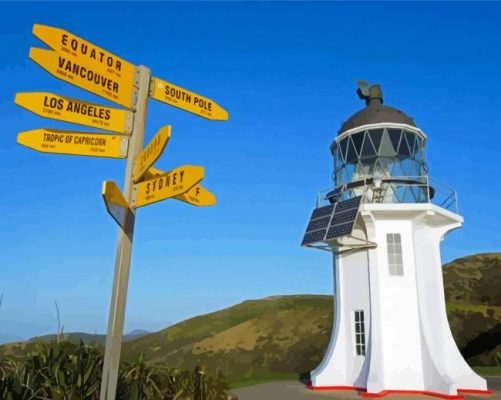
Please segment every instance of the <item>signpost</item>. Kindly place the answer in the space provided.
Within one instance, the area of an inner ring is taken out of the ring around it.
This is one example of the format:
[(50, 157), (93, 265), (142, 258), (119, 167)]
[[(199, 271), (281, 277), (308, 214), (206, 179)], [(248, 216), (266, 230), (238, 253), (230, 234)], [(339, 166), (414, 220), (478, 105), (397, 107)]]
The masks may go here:
[(166, 172), (152, 167), (162, 153), (171, 135), (171, 126), (162, 127), (148, 145), (143, 150), (144, 130), (148, 97), (150, 97), (209, 119), (218, 120), (228, 120), (228, 113), (212, 100), (151, 76), (150, 70), (142, 65), (138, 67), (62, 29), (35, 24), (32, 33), (53, 50), (30, 48), (30, 58), (55, 77), (126, 107), (132, 111), (117, 109), (60, 96), (48, 92), (17, 93), (15, 103), (43, 117), (113, 131), (123, 135), (67, 131), (52, 129), (37, 129), (18, 133), (18, 143), (41, 152), (127, 159), (123, 193), (113, 181), (104, 181), (102, 189), (102, 195), (107, 211), (120, 227), (118, 234), (112, 292), (107, 332), (100, 400), (114, 400), (116, 394), (125, 312), (136, 209), (168, 198), (174, 198), (198, 206), (215, 204), (215, 196), (198, 184), (204, 177), (204, 168), (200, 166), (185, 165)]
[(16, 104), (42, 117), (63, 121), (125, 134), (130, 134), (132, 130), (133, 117), (133, 113), (128, 111), (85, 102), (44, 92), (32, 92), (30, 93), (17, 93), (15, 97), (15, 104)]
[(128, 138), (124, 136), (103, 134), (94, 134), (82, 132), (57, 130), (53, 129), (37, 129), (35, 130), (20, 132), (17, 137), (17, 142), (22, 145), (41, 152), (63, 154), (101, 157), (122, 158), (127, 158)]
[(174, 198), (193, 205), (198, 206), (210, 206), (215, 205), (216, 199), (214, 195), (206, 189), (200, 185), (196, 185), (186, 192), (176, 196)]
[(228, 113), (221, 107), (212, 100), (160, 79), (153, 77), (151, 82), (150, 97), (154, 99), (179, 108), (211, 120), (228, 120)]
[[(179, 195), (174, 196), (173, 198), (187, 203), (193, 205), (201, 207), (202, 206), (210, 206), (215, 205), (216, 199), (214, 195), (201, 185), (197, 184), (190, 189), (186, 192)], [(155, 168), (149, 168), (143, 177), (146, 181), (166, 174), (167, 173), (163, 171)]]
[(30, 48), (29, 57), (42, 68), (55, 77), (83, 89), (126, 107), (133, 109), (133, 97), (137, 92), (132, 81), (125, 82), (103, 69), (103, 67), (89, 61), (80, 59), (69, 55), (58, 53), (54, 51), (37, 48)]
[(122, 230), (128, 230), (127, 224), (132, 223), (134, 215), (130, 209), (128, 204), (115, 182), (111, 181), (104, 181), (102, 189), (102, 195), (108, 212), (113, 219), (118, 223)]
[(134, 177), (133, 181), (136, 183), (142, 178), (145, 173), (161, 155), (167, 143), (170, 138), (171, 132), (171, 126), (165, 126), (159, 130), (155, 136), (151, 141), (138, 156), (136, 161)]
[(204, 167), (187, 165), (175, 169), (155, 178), (139, 183), (135, 186), (136, 190), (136, 196), (133, 200), (132, 207), (136, 208), (173, 197), (183, 193), (187, 191), (203, 179), (204, 175)]
[(65, 54), (82, 60), (89, 64), (95, 65), (100, 71), (109, 75), (114, 75), (118, 81), (129, 84), (133, 81), (136, 70), (136, 66), (109, 52), (97, 46), (62, 29), (36, 24), (33, 26), (33, 35), (58, 53)]
[[(84, 74), (88, 78), (100, 81), (95, 85), (104, 85), (103, 92), (97, 93), (87, 87), (83, 88), (117, 103), (129, 108), (134, 108), (132, 96), (134, 92), (133, 86), (137, 83), (137, 70), (136, 66), (109, 52), (97, 46), (64, 30), (58, 28), (35, 24), (33, 28), (33, 34), (57, 53), (59, 57), (57, 66), (62, 69), (61, 74), (68, 72), (68, 68), (80, 69), (80, 75)], [(40, 49), (32, 49), (41, 56)], [(44, 68), (39, 62), (31, 57), (31, 50), (30, 57)], [(69, 82), (81, 87), (77, 83)], [(60, 79), (64, 79), (55, 74)], [(93, 89), (98, 89), (94, 85)]]

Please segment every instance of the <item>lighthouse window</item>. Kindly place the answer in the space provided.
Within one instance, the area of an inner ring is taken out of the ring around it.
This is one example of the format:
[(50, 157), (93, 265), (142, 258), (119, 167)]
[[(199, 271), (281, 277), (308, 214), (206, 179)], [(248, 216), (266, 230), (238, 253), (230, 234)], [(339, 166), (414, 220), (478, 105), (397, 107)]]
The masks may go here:
[(355, 339), (355, 354), (358, 356), (365, 356), (365, 333), (364, 310), (358, 310), (354, 312), (354, 325), (355, 331), (354, 329)]
[(387, 233), (387, 243), (388, 257), (389, 271), (390, 275), (401, 276), (403, 275), (403, 261), (402, 252), (401, 235), (398, 233)]

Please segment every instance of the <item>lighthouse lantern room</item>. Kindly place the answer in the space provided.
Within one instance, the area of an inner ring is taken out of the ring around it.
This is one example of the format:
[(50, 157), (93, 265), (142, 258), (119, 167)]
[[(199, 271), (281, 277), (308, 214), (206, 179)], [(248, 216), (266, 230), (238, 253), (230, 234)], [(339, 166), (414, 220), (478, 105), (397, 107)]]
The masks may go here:
[(358, 82), (358, 96), (366, 102), (366, 107), (344, 122), (330, 148), (334, 159), (333, 188), (317, 194), (317, 202), (301, 245), (333, 252), (335, 315), (331, 339), (323, 361), (311, 374), (311, 389), (358, 389), (363, 397), (380, 397), (390, 393), (424, 393), (452, 399), (461, 398), (463, 392), (489, 393), (485, 381), (468, 366), (458, 349), (451, 333), (446, 313), (440, 251), (440, 242), (448, 232), (461, 227), (464, 219), (458, 214), (456, 196), (454, 191), (430, 179), (424, 156), (426, 137), (410, 117), (395, 108), (384, 105), (381, 87)]

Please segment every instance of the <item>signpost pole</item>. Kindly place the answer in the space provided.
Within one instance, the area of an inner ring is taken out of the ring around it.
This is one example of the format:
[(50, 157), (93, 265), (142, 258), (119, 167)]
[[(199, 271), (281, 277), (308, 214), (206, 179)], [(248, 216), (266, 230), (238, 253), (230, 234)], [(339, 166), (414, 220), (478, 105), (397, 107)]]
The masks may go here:
[[(131, 257), (134, 226), (135, 211), (132, 209), (125, 231), (119, 228), (119, 231), (114, 271), (112, 295), (110, 307), (101, 387), (100, 392), (100, 400), (115, 400), (120, 360), (121, 348), (124, 324), (126, 300)], [(133, 182), (134, 162), (137, 156), (141, 152), (143, 144), (146, 110), (151, 74), (148, 68), (140, 65), (139, 70), (137, 107), (134, 117), (133, 130), (130, 139), (123, 194), (129, 205), (132, 200), (134, 187)]]

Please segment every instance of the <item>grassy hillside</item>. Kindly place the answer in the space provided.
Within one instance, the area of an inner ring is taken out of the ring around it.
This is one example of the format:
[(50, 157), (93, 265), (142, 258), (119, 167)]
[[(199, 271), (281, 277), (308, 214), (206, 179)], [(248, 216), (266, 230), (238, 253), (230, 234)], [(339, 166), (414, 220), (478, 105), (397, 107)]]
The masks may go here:
[[(331, 296), (309, 295), (279, 296), (247, 301), (229, 308), (187, 320), (155, 333), (124, 343), (122, 356), (125, 361), (136, 360), (142, 352), (149, 363), (165, 363), (170, 366), (193, 370), (196, 365), (205, 365), (209, 371), (221, 370), (231, 381), (256, 380), (265, 377), (286, 377), (316, 368), (325, 352), (331, 333), (333, 313), (333, 300)], [(474, 255), (456, 260), (444, 266), (443, 272), (448, 316), (452, 331), (459, 347), (470, 364), (477, 366), (501, 365), (501, 262), (501, 253)], [(30, 349), (31, 343), (0, 347), (0, 357), (2, 352), (21, 355)]]
[(123, 350), (123, 359), (135, 359), (142, 351), (149, 362), (165, 362), (169, 365), (191, 368), (198, 364), (207, 365), (209, 370), (221, 369), (223, 373), (235, 379), (254, 378), (271, 373), (280, 374), (297, 373), (311, 369), (317, 365), (329, 340), (332, 323), (332, 296), (323, 296), (306, 295), (302, 296), (280, 296), (257, 300), (250, 300), (224, 310), (187, 320), (166, 329), (125, 344)]
[[(226, 374), (237, 380), (253, 378), (268, 374), (291, 374), (310, 370), (318, 365), (326, 349), (331, 332), (333, 305), (332, 296), (281, 296), (245, 302), (227, 309), (188, 320), (151, 335), (124, 344), (124, 357), (133, 359), (143, 352), (150, 362), (161, 361), (173, 365), (191, 368), (201, 363), (211, 368), (220, 368)], [(500, 331), (501, 309), (501, 253), (475, 255), (456, 260), (444, 266), (444, 283), (449, 321), (457, 343), (470, 364), (482, 366), (491, 365), (501, 365)]]
[(465, 304), (492, 306), (501, 306), (501, 253), (483, 253), (461, 258), (444, 265), (444, 282), (445, 294), (448, 301)]
[(463, 355), (471, 365), (482, 366), (497, 365), (501, 367), (501, 253), (484, 253), (461, 258), (444, 265), (444, 286), (449, 320), (454, 337)]
[[(79, 332), (72, 332), (70, 333), (64, 333), (61, 335), (61, 339), (69, 342), (77, 343), (81, 340), (84, 344), (97, 344), (104, 345), (106, 341), (106, 334), (90, 334)], [(123, 336), (123, 341), (126, 342), (137, 339), (141, 337), (149, 334), (150, 332), (143, 330), (135, 330), (128, 333)], [(47, 343), (52, 341), (57, 340), (57, 334), (49, 334), (51, 335), (37, 336), (29, 339), (30, 342), (34, 342), (41, 341)]]

